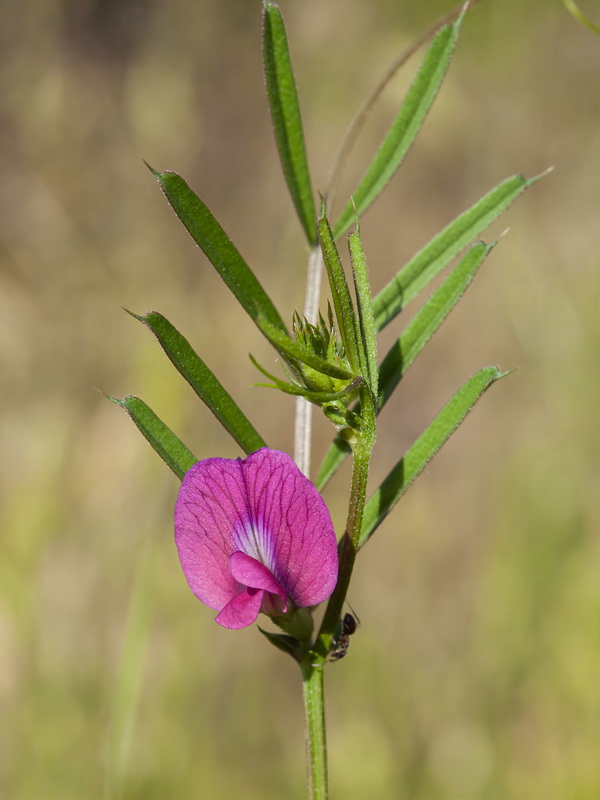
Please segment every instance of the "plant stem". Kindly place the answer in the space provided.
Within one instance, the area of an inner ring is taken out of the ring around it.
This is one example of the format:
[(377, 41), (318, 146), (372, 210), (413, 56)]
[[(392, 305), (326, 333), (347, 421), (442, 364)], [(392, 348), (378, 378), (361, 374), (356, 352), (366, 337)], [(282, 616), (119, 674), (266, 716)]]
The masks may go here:
[(312, 654), (308, 653), (301, 665), (303, 684), (303, 695), (305, 711), (306, 729), (306, 758), (307, 764), (308, 800), (328, 800), (327, 758), (324, 703), (324, 683), (323, 679), (324, 663), (312, 664)]
[(328, 795), (327, 782), (327, 756), (323, 680), (324, 666), (338, 625), (356, 557), (364, 510), (370, 459), (375, 439), (375, 412), (372, 400), (365, 390), (361, 399), (364, 412), (365, 430), (355, 447), (349, 508), (345, 533), (340, 544), (340, 559), (337, 585), (329, 601), (314, 648), (304, 654), (301, 665), (306, 724), (306, 751), (309, 800), (326, 800)]
[(374, 405), (363, 396), (362, 409), (372, 409), (373, 425), (367, 424), (369, 429), (366, 435), (355, 446), (353, 457), (353, 469), (349, 508), (345, 532), (339, 546), (339, 569), (337, 585), (329, 600), (314, 649), (320, 658), (325, 659), (331, 647), (332, 639), (336, 631), (352, 574), (357, 552), (362, 523), (371, 455), (375, 439), (374, 414)]
[[(294, 460), (301, 471), (309, 478), (311, 453), (312, 408), (312, 404), (303, 397), (298, 397), (296, 401), (296, 409), (294, 435)], [(304, 310), (304, 317), (312, 324), (316, 324), (318, 313), (323, 262), (320, 244), (311, 251), (308, 266), (307, 283)]]

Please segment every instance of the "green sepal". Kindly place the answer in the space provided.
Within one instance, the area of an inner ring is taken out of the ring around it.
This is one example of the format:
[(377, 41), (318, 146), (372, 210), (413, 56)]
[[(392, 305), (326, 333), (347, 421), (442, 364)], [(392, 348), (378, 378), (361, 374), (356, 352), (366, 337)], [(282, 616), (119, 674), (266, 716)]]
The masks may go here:
[(250, 268), (206, 205), (179, 175), (170, 171), (160, 173), (149, 167), (157, 179), (161, 188), (175, 212), (194, 240), (199, 245), (233, 294), (254, 321), (260, 312), (274, 326), (285, 332), (285, 326), (274, 305)]
[(311, 609), (306, 607), (301, 608), (297, 608), (285, 614), (270, 616), (271, 620), (287, 634), (303, 644), (307, 644), (310, 640), (312, 636), (314, 628), (314, 623)]
[(420, 69), (407, 94), (398, 113), (365, 174), (334, 226), (334, 235), (337, 240), (351, 225), (356, 211), (361, 216), (376, 198), (399, 167), (415, 139), (433, 103), (447, 70), (456, 43), (461, 22), (464, 15), (464, 11), (453, 24), (444, 26), (437, 34), (428, 49)]
[(241, 448), (248, 454), (266, 446), (265, 442), (231, 396), (225, 389), (214, 374), (196, 353), (183, 335), (160, 313), (152, 311), (144, 315), (137, 315), (128, 311), (131, 316), (145, 324), (154, 334), (168, 357), (175, 367)]
[(130, 395), (120, 400), (105, 394), (105, 397), (125, 410), (135, 424), (155, 451), (165, 462), (181, 481), (189, 469), (199, 460), (186, 446), (160, 419), (145, 402), (136, 396)]
[(385, 327), (417, 294), (451, 262), (454, 257), (487, 227), (526, 189), (538, 180), (542, 175), (527, 180), (521, 174), (510, 177), (494, 188), (437, 234), (427, 245), (418, 252), (374, 298), (373, 307), (376, 327), (378, 331)]
[(358, 377), (345, 388), (336, 392), (319, 392), (309, 390), (297, 383), (288, 383), (278, 378), (261, 366), (251, 354), (250, 359), (259, 371), (273, 382), (272, 384), (260, 383), (253, 384), (254, 386), (277, 389), (291, 395), (304, 397), (311, 402), (320, 405), (329, 402), (346, 398), (357, 390), (362, 378)]
[(316, 212), (306, 153), (300, 109), (284, 23), (280, 10), (277, 5), (271, 2), (265, 2), (263, 13), (263, 58), (267, 92), (275, 136), (284, 175), (290, 194), (304, 230), (310, 244), (314, 246), (316, 238)]
[(365, 506), (359, 546), (364, 544), (390, 512), (409, 487), (464, 420), (477, 401), (492, 384), (509, 373), (500, 371), (498, 367), (488, 367), (482, 369), (468, 381), (451, 399), (425, 431), (390, 472)]
[(295, 638), (289, 635), (269, 632), (257, 626), (262, 635), (279, 650), (292, 656), (296, 661), (300, 662), (302, 657), (302, 649), (299, 641)]

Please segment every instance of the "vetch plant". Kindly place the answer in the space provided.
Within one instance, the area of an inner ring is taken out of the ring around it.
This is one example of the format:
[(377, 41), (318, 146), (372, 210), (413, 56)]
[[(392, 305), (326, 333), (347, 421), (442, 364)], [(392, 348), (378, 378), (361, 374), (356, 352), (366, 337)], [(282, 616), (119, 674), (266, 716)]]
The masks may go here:
[[(147, 440), (182, 482), (175, 509), (175, 539), (183, 571), (193, 593), (217, 613), (215, 621), (229, 630), (250, 626), (262, 612), (279, 630), (260, 630), (270, 643), (294, 658), (300, 666), (306, 715), (308, 798), (323, 800), (328, 793), (323, 680), (325, 666), (346, 654), (356, 619), (343, 611), (357, 553), (488, 388), (507, 373), (494, 366), (483, 367), (459, 389), (368, 498), (367, 486), (379, 415), (406, 372), (458, 302), (495, 245), (477, 238), (537, 178), (509, 177), (460, 214), (397, 271), (373, 297), (358, 222), (401, 165), (431, 107), (448, 67), (469, 4), (447, 15), (428, 35), (432, 42), (390, 128), (356, 188), (335, 220), (328, 218), (339, 174), (365, 115), (361, 111), (346, 138), (324, 195), (317, 204), (306, 156), (299, 104), (283, 20), (277, 4), (265, 0), (263, 11), (263, 54), (268, 98), (283, 174), (310, 251), (305, 308), (301, 314), (291, 309), (280, 315), (258, 278), (203, 201), (177, 173), (152, 171), (174, 211), (255, 325), (273, 347), (283, 371), (253, 362), (268, 381), (265, 385), (296, 397), (294, 458), (269, 446), (216, 376), (179, 331), (158, 311), (134, 316), (151, 330), (173, 364), (236, 442), (246, 458), (226, 459), (210, 453), (201, 461), (139, 397), (112, 400), (125, 409)], [(352, 455), (352, 472), (345, 529), (337, 539), (321, 491), (346, 457)], [(451, 263), (449, 274), (405, 325), (391, 348), (379, 359), (376, 338)], [(311, 409), (317, 405), (335, 427), (332, 443), (310, 482)], [(327, 275), (331, 298), (325, 311), (318, 310), (322, 269)], [(351, 281), (347, 277), (338, 249), (347, 240), (351, 266)], [(318, 629), (314, 627), (313, 608), (327, 601)], [(396, 62), (399, 67), (415, 47)]]

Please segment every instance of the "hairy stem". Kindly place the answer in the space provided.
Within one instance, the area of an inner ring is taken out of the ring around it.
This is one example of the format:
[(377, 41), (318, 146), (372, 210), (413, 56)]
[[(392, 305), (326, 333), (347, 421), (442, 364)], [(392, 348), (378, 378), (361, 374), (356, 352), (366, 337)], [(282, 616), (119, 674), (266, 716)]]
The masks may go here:
[(324, 702), (323, 663), (315, 664), (310, 663), (312, 659), (310, 652), (301, 664), (306, 726), (306, 760), (307, 764), (308, 800), (328, 800), (327, 756)]
[(337, 585), (329, 600), (315, 645), (315, 651), (320, 659), (326, 659), (341, 616), (356, 557), (364, 510), (370, 461), (375, 438), (374, 423), (371, 431), (354, 447), (353, 470), (349, 508), (345, 532), (339, 547), (339, 573)]

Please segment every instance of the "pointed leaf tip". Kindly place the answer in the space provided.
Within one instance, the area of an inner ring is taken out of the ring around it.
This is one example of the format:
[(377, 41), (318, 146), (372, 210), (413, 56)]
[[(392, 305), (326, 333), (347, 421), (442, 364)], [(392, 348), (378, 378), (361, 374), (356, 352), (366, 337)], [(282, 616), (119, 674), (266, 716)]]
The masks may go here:
[(160, 177), (161, 173), (155, 170), (146, 160), (142, 158), (142, 160), (144, 164), (153, 175), (158, 179), (160, 179)]

